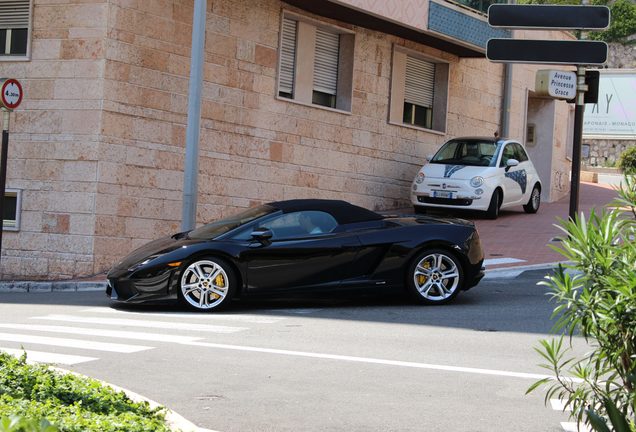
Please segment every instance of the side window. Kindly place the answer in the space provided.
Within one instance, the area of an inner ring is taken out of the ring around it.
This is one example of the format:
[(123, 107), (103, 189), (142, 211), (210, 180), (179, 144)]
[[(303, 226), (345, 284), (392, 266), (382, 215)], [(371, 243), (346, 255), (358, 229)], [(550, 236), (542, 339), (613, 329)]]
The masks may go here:
[(278, 96), (303, 103), (328, 107), (351, 112), (351, 105), (353, 85), (353, 61), (354, 35), (331, 26), (318, 24), (286, 15), (282, 18), (279, 59)]
[(31, 7), (31, 0), (18, 0), (8, 1), (4, 0), (0, 2), (0, 60), (6, 58), (27, 57), (29, 50), (29, 43)]
[(516, 158), (519, 162), (523, 162), (528, 161), (528, 157), (525, 150), (524, 149), (520, 144), (515, 144), (515, 150)]
[(500, 165), (501, 167), (505, 167), (509, 159), (515, 159), (516, 157), (515, 150), (513, 144), (507, 144), (504, 148)]
[(261, 225), (261, 227), (270, 229), (273, 233), (273, 239), (279, 239), (304, 237), (324, 234), (332, 231), (336, 228), (337, 224), (336, 220), (329, 214), (321, 211), (304, 211), (284, 214)]

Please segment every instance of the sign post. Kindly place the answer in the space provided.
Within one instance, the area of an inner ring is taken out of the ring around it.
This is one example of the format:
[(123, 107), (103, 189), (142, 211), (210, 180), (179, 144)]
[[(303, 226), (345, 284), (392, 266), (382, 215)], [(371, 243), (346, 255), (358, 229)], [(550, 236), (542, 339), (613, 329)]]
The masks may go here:
[[(607, 61), (607, 45), (603, 42), (582, 40), (578, 41), (565, 41), (498, 39), (488, 40), (486, 57), (491, 61), (509, 63), (560, 64), (576, 65), (577, 69), (575, 89), (571, 88), (574, 74), (570, 72), (546, 71), (540, 71), (536, 78), (537, 92), (557, 98), (570, 99), (575, 96), (575, 109), (569, 218), (574, 221), (578, 211), (582, 137), (585, 96), (587, 90), (585, 65), (601, 65)], [(488, 10), (488, 21), (491, 26), (524, 29), (576, 30), (606, 29), (610, 22), (610, 12), (607, 6), (522, 5), (510, 4), (492, 4)]]
[(9, 136), (9, 130), (10, 112), (19, 106), (23, 97), (23, 92), (21, 84), (16, 79), (8, 79), (2, 78), (0, 81), (0, 111), (2, 111), (3, 117), (2, 143), (0, 161), (0, 191), (2, 195), (0, 197), (0, 217), (2, 217), (2, 225), (0, 228), (0, 258), (1, 260), (3, 229), (4, 223), (4, 207), (6, 183), (7, 159)]

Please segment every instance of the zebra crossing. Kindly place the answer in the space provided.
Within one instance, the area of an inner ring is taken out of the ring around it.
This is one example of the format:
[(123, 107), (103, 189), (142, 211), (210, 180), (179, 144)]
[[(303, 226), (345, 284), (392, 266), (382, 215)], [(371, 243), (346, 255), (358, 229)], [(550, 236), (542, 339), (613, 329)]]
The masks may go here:
[[(103, 307), (90, 307), (71, 313), (55, 313), (28, 317), (24, 322), (5, 322), (0, 319), (0, 350), (16, 356), (26, 353), (28, 362), (73, 365), (98, 360), (100, 353), (130, 354), (155, 349), (155, 343), (190, 344), (203, 341), (206, 337), (247, 332), (256, 326), (273, 324), (286, 319), (286, 314), (306, 314), (315, 312), (320, 309), (277, 310), (277, 315), (270, 315), (265, 310), (263, 314), (221, 314), (136, 312)], [(71, 352), (66, 354), (66, 349), (82, 353)]]
[[(564, 432), (593, 432), (584, 424), (578, 424), (575, 422), (560, 422), (560, 426)], [(560, 399), (550, 399), (550, 404), (552, 409), (556, 411), (567, 412), (571, 410), (565, 407), (565, 401)]]

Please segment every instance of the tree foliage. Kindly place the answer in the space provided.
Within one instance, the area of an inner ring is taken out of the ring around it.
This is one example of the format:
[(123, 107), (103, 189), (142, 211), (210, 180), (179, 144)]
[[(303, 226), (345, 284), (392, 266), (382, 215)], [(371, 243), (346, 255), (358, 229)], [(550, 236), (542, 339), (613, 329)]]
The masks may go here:
[[(628, 37), (636, 34), (636, 2), (633, 0), (589, 0), (588, 4), (593, 5), (604, 5), (610, 7), (610, 25), (607, 30), (598, 32), (588, 32), (588, 38), (596, 40), (601, 40), (607, 42), (612, 42), (629, 43)], [(519, 0), (517, 4), (544, 4), (567, 5), (580, 5), (582, 0)]]

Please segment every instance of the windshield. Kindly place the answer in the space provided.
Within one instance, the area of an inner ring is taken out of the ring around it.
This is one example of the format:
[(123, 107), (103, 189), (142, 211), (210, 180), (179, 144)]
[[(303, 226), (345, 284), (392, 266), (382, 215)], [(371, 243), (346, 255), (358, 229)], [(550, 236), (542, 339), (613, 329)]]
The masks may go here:
[(252, 221), (263, 216), (278, 210), (266, 205), (264, 205), (259, 207), (251, 208), (235, 215), (204, 225), (189, 232), (188, 237), (192, 239), (211, 239)]
[(496, 153), (498, 146), (496, 142), (489, 140), (469, 139), (471, 140), (452, 140), (443, 145), (437, 153), (433, 157), (430, 162), (434, 163), (454, 165), (479, 166), (495, 166), (496, 160)]

